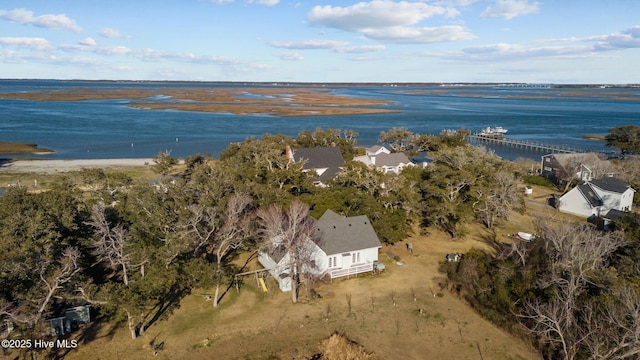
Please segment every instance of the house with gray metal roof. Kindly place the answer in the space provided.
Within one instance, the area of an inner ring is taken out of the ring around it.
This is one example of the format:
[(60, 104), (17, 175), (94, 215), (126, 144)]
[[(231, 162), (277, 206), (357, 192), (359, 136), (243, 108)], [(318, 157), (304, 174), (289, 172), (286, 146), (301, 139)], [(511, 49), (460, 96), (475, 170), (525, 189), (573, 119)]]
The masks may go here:
[[(381, 247), (381, 243), (370, 222), (366, 215), (347, 217), (342, 216), (328, 209), (317, 221), (314, 234), (307, 244), (310, 262), (306, 269), (309, 273), (320, 277), (328, 275), (331, 279), (373, 271), (378, 262), (378, 252)], [(279, 245), (275, 245), (270, 249), (259, 252), (258, 260), (278, 282), (282, 291), (291, 291), (290, 260), (288, 255)]]
[(582, 182), (574, 188), (563, 195), (559, 200), (558, 207), (559, 211), (588, 218), (592, 216), (604, 216), (611, 210), (616, 210), (625, 212), (630, 211), (632, 207), (635, 190), (621, 180), (611, 177), (606, 177)]

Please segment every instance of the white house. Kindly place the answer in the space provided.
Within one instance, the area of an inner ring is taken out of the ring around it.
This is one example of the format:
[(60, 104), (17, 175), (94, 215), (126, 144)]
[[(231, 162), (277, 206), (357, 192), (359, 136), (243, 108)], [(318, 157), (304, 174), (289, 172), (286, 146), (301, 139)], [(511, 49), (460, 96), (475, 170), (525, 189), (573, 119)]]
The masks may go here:
[(359, 161), (368, 166), (372, 166), (385, 173), (399, 173), (405, 167), (414, 165), (412, 161), (403, 153), (391, 153), (388, 149), (383, 146), (376, 145), (366, 149), (366, 154), (362, 156), (354, 157), (353, 161)]
[[(316, 223), (316, 229), (313, 238), (308, 241), (309, 267), (304, 270), (319, 276), (329, 275), (331, 279), (360, 273), (373, 271), (378, 261), (378, 254), (381, 244), (367, 216), (344, 217), (328, 209)], [(258, 260), (278, 282), (281, 291), (291, 291), (290, 265), (289, 256), (284, 247), (276, 245), (267, 251), (261, 251), (258, 255)]]
[(613, 177), (599, 178), (601, 179), (592, 180), (581, 183), (560, 198), (558, 206), (559, 211), (588, 218), (592, 216), (604, 216), (611, 210), (625, 211), (630, 211), (632, 207), (635, 190), (625, 183)]

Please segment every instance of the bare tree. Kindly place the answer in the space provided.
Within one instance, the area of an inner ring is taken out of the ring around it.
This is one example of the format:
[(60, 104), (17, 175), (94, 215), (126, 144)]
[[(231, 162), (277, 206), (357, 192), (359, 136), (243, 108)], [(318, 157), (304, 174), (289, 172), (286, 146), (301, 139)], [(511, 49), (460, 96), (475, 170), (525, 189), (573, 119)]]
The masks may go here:
[(296, 303), (298, 299), (298, 290), (300, 282), (300, 276), (309, 270), (309, 262), (311, 255), (309, 243), (311, 241), (314, 231), (314, 225), (315, 221), (309, 216), (309, 207), (300, 201), (293, 201), (286, 211), (275, 205), (259, 209), (257, 214), (259, 219), (262, 233), (263, 246), (268, 249), (283, 247), (289, 257), (289, 276), (291, 277), (292, 297), (292, 302)]
[(637, 359), (640, 354), (640, 299), (637, 293), (627, 286), (625, 286), (614, 294), (616, 301), (607, 302), (606, 307), (602, 312), (602, 318), (599, 318), (592, 322), (593, 326), (597, 329), (587, 340), (589, 349), (593, 359)]
[(222, 275), (222, 263), (225, 257), (232, 251), (241, 247), (244, 242), (251, 234), (251, 216), (248, 212), (252, 199), (248, 195), (242, 194), (234, 194), (229, 201), (224, 214), (223, 223), (220, 228), (215, 237), (215, 241), (210, 246), (210, 251), (215, 255), (216, 265), (216, 287), (213, 305), (215, 308), (218, 304), (219, 298), (219, 292)]
[(591, 324), (584, 322), (595, 314), (587, 308), (582, 308), (580, 300), (590, 286), (597, 285), (596, 273), (606, 265), (610, 255), (623, 244), (623, 240), (615, 234), (598, 232), (586, 225), (577, 225), (563, 224), (554, 227), (547, 223), (539, 223), (540, 231), (544, 238), (546, 255), (551, 261), (550, 268), (538, 281), (539, 288), (554, 291), (547, 300), (542, 299), (526, 302), (520, 315), (522, 319), (527, 319), (525, 326), (543, 342), (558, 350), (564, 359), (574, 359), (581, 349), (588, 346), (588, 340), (592, 338)]
[(125, 285), (129, 285), (129, 271), (135, 265), (132, 265), (133, 255), (129, 248), (131, 239), (128, 231), (120, 224), (114, 226), (108, 221), (104, 204), (100, 203), (92, 206), (91, 219), (88, 224), (94, 228), (95, 240), (92, 245), (94, 249), (93, 253), (97, 256), (98, 260), (105, 263), (106, 265), (115, 270), (119, 268), (122, 274), (123, 282)]
[(40, 271), (40, 277), (41, 283), (46, 287), (46, 295), (42, 301), (36, 317), (34, 321), (36, 325), (47, 308), (51, 300), (57, 291), (62, 289), (62, 285), (70, 281), (81, 269), (78, 264), (80, 253), (77, 248), (68, 248), (64, 250), (61, 258), (58, 262), (57, 266), (52, 270), (46, 262), (42, 264)]
[(508, 220), (511, 212), (517, 207), (520, 202), (520, 198), (518, 194), (517, 184), (512, 173), (504, 171), (500, 171), (493, 174), (490, 188), (486, 189), (477, 189), (476, 191), (478, 200), (472, 205), (477, 218), (484, 223), (487, 228), (491, 229), (499, 219)]
[(237, 193), (230, 197), (223, 212), (216, 207), (197, 204), (193, 204), (188, 207), (190, 215), (182, 226), (181, 237), (185, 239), (190, 239), (194, 256), (203, 251), (214, 256), (216, 287), (213, 306), (217, 308), (219, 300), (219, 291), (223, 273), (223, 263), (225, 259), (233, 250), (238, 249), (251, 234), (251, 215), (249, 211), (252, 200), (248, 195)]

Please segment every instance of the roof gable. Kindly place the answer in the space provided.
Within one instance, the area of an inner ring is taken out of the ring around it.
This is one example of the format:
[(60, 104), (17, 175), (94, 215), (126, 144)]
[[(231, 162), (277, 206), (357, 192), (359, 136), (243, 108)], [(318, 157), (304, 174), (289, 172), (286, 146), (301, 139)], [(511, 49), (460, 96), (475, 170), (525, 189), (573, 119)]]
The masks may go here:
[(351, 217), (344, 217), (339, 215), (331, 210), (327, 210), (320, 218), (316, 225), (316, 236), (313, 237), (317, 245), (328, 255), (343, 253), (369, 248), (380, 247), (381, 243), (372, 226), (367, 216), (363, 215)]

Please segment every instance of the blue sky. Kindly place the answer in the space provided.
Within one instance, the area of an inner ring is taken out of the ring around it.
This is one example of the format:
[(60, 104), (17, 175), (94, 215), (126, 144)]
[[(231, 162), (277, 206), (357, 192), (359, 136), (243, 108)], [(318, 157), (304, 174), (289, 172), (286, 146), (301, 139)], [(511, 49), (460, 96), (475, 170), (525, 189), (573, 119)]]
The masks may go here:
[(73, 0), (5, 0), (0, 3), (0, 78), (234, 81), (297, 82), (499, 82), (640, 84), (640, 0), (450, 0), (399, 1), (391, 0), (351, 1), (333, 0), (311, 1), (266, 0), (121, 0), (99, 1)]

